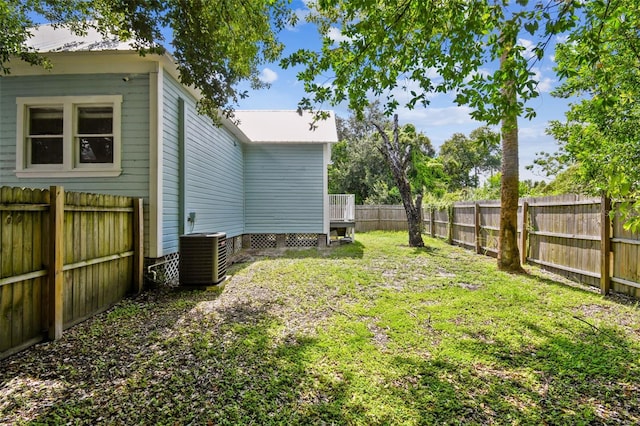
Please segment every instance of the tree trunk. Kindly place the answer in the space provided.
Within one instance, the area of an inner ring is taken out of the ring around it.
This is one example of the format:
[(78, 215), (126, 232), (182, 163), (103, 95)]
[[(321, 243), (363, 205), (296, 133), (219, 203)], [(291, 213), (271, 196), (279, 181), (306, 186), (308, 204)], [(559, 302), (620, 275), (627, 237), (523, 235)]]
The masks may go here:
[(519, 188), (518, 153), (518, 140), (517, 117), (504, 118), (502, 126), (502, 166), (501, 189), (501, 206), (499, 240), (498, 247), (498, 267), (502, 270), (517, 272), (522, 271), (517, 242), (517, 219)]
[(398, 115), (394, 115), (393, 132), (393, 141), (390, 141), (388, 136), (382, 127), (375, 123), (372, 123), (378, 131), (383, 141), (383, 147), (381, 151), (385, 157), (389, 166), (401, 196), (406, 213), (408, 225), (409, 242), (409, 246), (414, 247), (424, 247), (424, 242), (422, 238), (422, 211), (421, 207), (422, 199), (422, 194), (419, 194), (414, 202), (412, 194), (411, 186), (405, 170), (410, 153), (402, 148), (399, 141)]
[(424, 247), (424, 242), (422, 238), (422, 216), (421, 211), (422, 195), (418, 195), (414, 203), (410, 184), (402, 169), (398, 167), (391, 161), (389, 161), (393, 176), (400, 193), (406, 213), (408, 225), (409, 242), (409, 246), (414, 247)]
[(519, 188), (518, 128), (517, 121), (517, 111), (516, 106), (517, 98), (513, 73), (509, 63), (509, 51), (515, 44), (515, 39), (506, 47), (500, 61), (501, 70), (512, 77), (505, 81), (502, 94), (507, 105), (502, 122), (502, 164), (500, 225), (498, 247), (498, 265), (499, 269), (512, 272), (522, 272), (517, 241), (517, 219)]
[(424, 242), (422, 238), (422, 217), (420, 204), (422, 201), (422, 196), (417, 196), (415, 201), (412, 199), (410, 186), (408, 180), (406, 183), (408, 189), (406, 193), (399, 187), (407, 217), (408, 226), (409, 246), (412, 247), (424, 247)]

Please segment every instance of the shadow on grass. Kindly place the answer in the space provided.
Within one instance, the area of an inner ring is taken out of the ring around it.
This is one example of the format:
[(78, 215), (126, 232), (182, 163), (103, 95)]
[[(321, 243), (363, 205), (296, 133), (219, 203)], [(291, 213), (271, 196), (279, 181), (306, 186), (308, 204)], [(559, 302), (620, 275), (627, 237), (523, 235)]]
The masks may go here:
[(42, 424), (72, 423), (77, 424), (339, 424), (348, 423), (342, 408), (351, 396), (343, 383), (331, 382), (309, 374), (305, 352), (316, 344), (315, 339), (288, 331), (279, 318), (269, 313), (277, 302), (264, 300), (257, 304), (252, 301), (239, 301), (221, 307), (216, 293), (197, 291), (181, 291), (148, 298), (146, 302), (129, 301), (68, 331), (62, 340), (38, 346), (1, 362), (0, 383), (0, 424), (12, 424), (27, 420)]
[(412, 374), (411, 385), (408, 390), (396, 389), (400, 395), (408, 393), (404, 398), (408, 406), (420, 411), (420, 418), (427, 424), (455, 423), (460, 424), (492, 424), (498, 419), (510, 424), (635, 424), (640, 420), (640, 405), (630, 399), (639, 388), (640, 369), (637, 362), (639, 351), (623, 334), (612, 328), (602, 328), (597, 333), (587, 329), (572, 335), (555, 333), (539, 329), (535, 324), (523, 322), (522, 326), (528, 327), (544, 339), (539, 343), (510, 347), (507, 343), (498, 341), (487, 342), (472, 337), (458, 341), (457, 348), (462, 357), (474, 360), (461, 362), (442, 356), (429, 360), (397, 356), (394, 363)]
[(243, 270), (248, 267), (256, 261), (262, 259), (276, 258), (297, 259), (360, 259), (364, 256), (365, 245), (358, 241), (355, 241), (351, 243), (323, 248), (285, 249), (269, 249), (249, 251), (244, 252), (235, 258), (233, 263), (229, 266), (227, 271), (229, 275), (233, 275)]
[(294, 259), (303, 258), (318, 258), (341, 259), (361, 259), (364, 254), (365, 247), (363, 243), (357, 240), (352, 242), (335, 245), (320, 249), (312, 248), (313, 249), (293, 250), (286, 250), (283, 257)]
[(521, 320), (513, 327), (524, 329), (518, 347), (496, 338), (488, 339), (471, 335), (466, 339), (460, 339), (456, 345), (457, 350), (478, 361), (458, 367), (460, 373), (451, 372), (461, 381), (458, 388), (464, 388), (476, 381), (485, 383), (481, 395), (460, 393), (459, 399), (490, 407), (495, 417), (513, 419), (516, 423), (573, 424), (613, 423), (634, 424), (640, 419), (640, 407), (636, 402), (629, 404), (628, 398), (633, 390), (637, 390), (640, 368), (637, 362), (640, 350), (621, 330), (606, 326), (596, 328), (569, 316), (564, 322), (556, 322), (556, 329), (543, 329), (537, 324)]
[[(554, 287), (558, 287), (565, 289), (582, 293), (598, 294), (601, 288), (587, 284), (559, 276), (559, 278), (555, 280), (553, 278), (541, 276), (538, 274), (528, 272), (526, 275), (530, 278), (542, 284)], [(640, 302), (636, 299), (621, 293), (613, 293), (601, 297), (606, 300), (638, 310), (640, 310)]]
[[(327, 344), (296, 329), (296, 316), (309, 315), (294, 308), (284, 315), (278, 314), (284, 303), (262, 286), (253, 286), (248, 294), (226, 301), (215, 293), (198, 291), (148, 292), (140, 298), (121, 303), (113, 310), (72, 328), (57, 342), (41, 345), (0, 362), (0, 423), (14, 424), (27, 419), (44, 424), (314, 424), (398, 424), (398, 418), (381, 416), (372, 421), (361, 398), (379, 404), (378, 394), (389, 393), (406, 423), (439, 424), (487, 424), (496, 423), (547, 424), (632, 423), (640, 417), (638, 401), (638, 347), (618, 330), (602, 326), (597, 330), (570, 317), (547, 328), (526, 320), (514, 321), (514, 326), (522, 331), (523, 338), (504, 342), (481, 335), (476, 328), (468, 328), (466, 335), (454, 342), (456, 358), (438, 354), (438, 339), (413, 354), (389, 355), (386, 348), (370, 352), (381, 367), (357, 389), (345, 373), (362, 367), (358, 361), (341, 360), (324, 353)], [(365, 247), (356, 241), (353, 246), (347, 245), (328, 250), (326, 256), (316, 249), (288, 252), (280, 257), (362, 258)], [(366, 331), (353, 336), (369, 341), (367, 326), (373, 317), (361, 317), (339, 304), (343, 321)], [(437, 248), (411, 251), (417, 255), (450, 256)], [(403, 374), (385, 370), (387, 355)], [(313, 364), (319, 361), (328, 363), (324, 374)], [(541, 283), (563, 285), (544, 278)]]
[(529, 278), (537, 283), (550, 287), (562, 289), (571, 292), (586, 293), (593, 294), (597, 292), (596, 288), (577, 282), (573, 282), (559, 277), (559, 279), (554, 279), (550, 277), (541, 276), (540, 274), (525, 270), (525, 272), (519, 275)]
[(414, 247), (413, 250), (413, 254), (415, 255), (419, 255), (426, 254), (433, 255), (440, 252), (442, 250), (441, 249), (437, 247), (431, 246), (427, 244), (423, 247)]

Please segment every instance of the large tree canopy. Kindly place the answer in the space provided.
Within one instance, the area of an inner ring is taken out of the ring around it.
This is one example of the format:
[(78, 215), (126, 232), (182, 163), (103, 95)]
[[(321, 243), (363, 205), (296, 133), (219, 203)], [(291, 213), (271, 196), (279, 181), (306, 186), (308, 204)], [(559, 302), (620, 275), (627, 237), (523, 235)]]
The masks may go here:
[[(361, 112), (371, 96), (384, 98), (385, 111), (391, 115), (400, 105), (399, 99), (409, 96), (405, 107), (427, 106), (432, 93), (456, 91), (456, 103), (472, 106), (474, 119), (491, 124), (502, 123), (502, 176), (500, 242), (498, 264), (503, 269), (520, 271), (516, 237), (518, 186), (518, 153), (517, 120), (519, 116), (531, 117), (536, 113), (524, 105), (527, 100), (538, 95), (537, 83), (529, 61), (541, 58), (552, 35), (565, 30), (572, 25), (574, 1), (552, 0), (530, 4), (528, 0), (503, 1), (485, 0), (450, 0), (438, 2), (411, 0), (387, 3), (368, 0), (319, 0), (311, 19), (317, 24), (323, 39), (321, 51), (302, 49), (285, 60), (284, 66), (303, 64), (306, 68), (299, 75), (311, 97), (302, 101), (302, 106), (309, 108), (315, 103), (348, 103), (352, 111)], [(531, 53), (516, 43), (519, 34), (525, 31), (537, 41)], [(332, 37), (337, 27), (342, 36), (338, 42)], [(481, 72), (480, 68), (492, 64), (493, 72)]]
[(640, 209), (640, 138), (637, 133), (640, 115), (640, 4), (635, 0), (601, 1), (590, 0), (585, 3), (585, 17), (563, 46), (559, 48), (556, 56), (559, 74), (566, 78), (555, 94), (565, 97), (578, 96), (582, 99), (572, 104), (564, 122), (556, 121), (552, 123), (551, 132), (562, 143), (561, 158), (577, 164), (580, 176), (594, 188), (604, 190), (617, 200), (637, 199), (636, 203), (625, 202), (620, 205), (628, 220), (627, 226), (640, 231), (640, 218), (637, 214)]
[(167, 30), (171, 32), (172, 53), (175, 58), (182, 82), (197, 87), (202, 93), (201, 110), (216, 119), (219, 109), (229, 112), (245, 94), (237, 90), (237, 83), (246, 79), (256, 88), (264, 85), (259, 79), (259, 66), (263, 63), (277, 60), (283, 48), (275, 34), (294, 18), (288, 6), (289, 0), (253, 0), (249, 1), (229, 0), (138, 0), (126, 1), (92, 0), (8, 0), (0, 3), (0, 70), (5, 74), (10, 72), (12, 58), (19, 58), (35, 65), (47, 65), (46, 59), (29, 47), (28, 40), (36, 21), (44, 21), (69, 28), (80, 35), (89, 27), (94, 27), (105, 35), (115, 35), (124, 40), (130, 40), (141, 53), (162, 53), (167, 42), (163, 35)]
[[(432, 2), (409, 0), (389, 4), (366, 0), (321, 0), (311, 6), (315, 8), (309, 19), (318, 26), (323, 42), (321, 50), (301, 49), (282, 61), (284, 66), (304, 65), (305, 69), (298, 75), (311, 97), (302, 101), (302, 105), (309, 107), (315, 104), (347, 102), (352, 111), (362, 113), (371, 97), (384, 98), (384, 110), (389, 116), (400, 106), (413, 107), (429, 105), (429, 94), (457, 90), (456, 102), (474, 107), (473, 118), (497, 125), (511, 109), (518, 115), (534, 115), (535, 111), (524, 106), (527, 100), (538, 95), (536, 75), (531, 70), (532, 63), (543, 55), (552, 35), (567, 30), (573, 23), (574, 1), (550, 0), (529, 5), (529, 1), (455, 0)], [(505, 100), (502, 91), (508, 72), (495, 66), (508, 47), (509, 51), (509, 72), (513, 74), (515, 89), (519, 99), (513, 104)], [(538, 42), (532, 50), (511, 45), (521, 31), (536, 38)], [(493, 63), (494, 72), (479, 71), (480, 67)], [(401, 106), (400, 98), (409, 99)], [(336, 38), (336, 28), (341, 36)]]

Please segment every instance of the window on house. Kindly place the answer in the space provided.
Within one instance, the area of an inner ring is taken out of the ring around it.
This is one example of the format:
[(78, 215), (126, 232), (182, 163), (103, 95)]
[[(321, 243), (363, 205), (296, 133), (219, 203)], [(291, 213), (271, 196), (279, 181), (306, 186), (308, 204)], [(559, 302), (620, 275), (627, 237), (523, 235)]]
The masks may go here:
[(54, 106), (52, 107), (33, 107), (28, 109), (28, 130), (27, 143), (30, 153), (30, 164), (63, 164), (63, 107)]
[(20, 177), (68, 176), (72, 177), (93, 176), (116, 176), (120, 174), (120, 116), (121, 96), (91, 96), (83, 97), (18, 98), (18, 121), (16, 167), (16, 174)]
[(97, 107), (86, 107), (82, 106), (77, 108), (77, 132), (74, 143), (79, 151), (78, 159), (80, 163), (98, 163), (102, 164), (109, 163), (113, 163), (113, 107), (109, 106)]

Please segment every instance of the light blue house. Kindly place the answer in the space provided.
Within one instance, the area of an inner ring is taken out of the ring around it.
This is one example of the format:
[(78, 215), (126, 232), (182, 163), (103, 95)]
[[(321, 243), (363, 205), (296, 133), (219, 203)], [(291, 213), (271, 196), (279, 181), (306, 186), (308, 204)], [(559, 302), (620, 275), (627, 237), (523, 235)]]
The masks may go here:
[(296, 246), (327, 243), (330, 225), (327, 174), (331, 143), (338, 141), (334, 118), (318, 123), (318, 129), (310, 130), (311, 117), (292, 111), (237, 111), (238, 126), (225, 118), (221, 127), (214, 126), (211, 120), (196, 112), (197, 90), (180, 85), (176, 68), (170, 55), (149, 55), (141, 57), (126, 44), (112, 40), (104, 40), (95, 32), (79, 38), (65, 31), (42, 25), (31, 40), (34, 47), (45, 53), (54, 66), (50, 71), (15, 60), (10, 64), (11, 74), (0, 78), (0, 186), (48, 187), (54, 184), (64, 186), (66, 190), (124, 195), (143, 198), (145, 202), (145, 254), (150, 264), (175, 260), (181, 233), (225, 231), (229, 248), (235, 252), (241, 247)]

